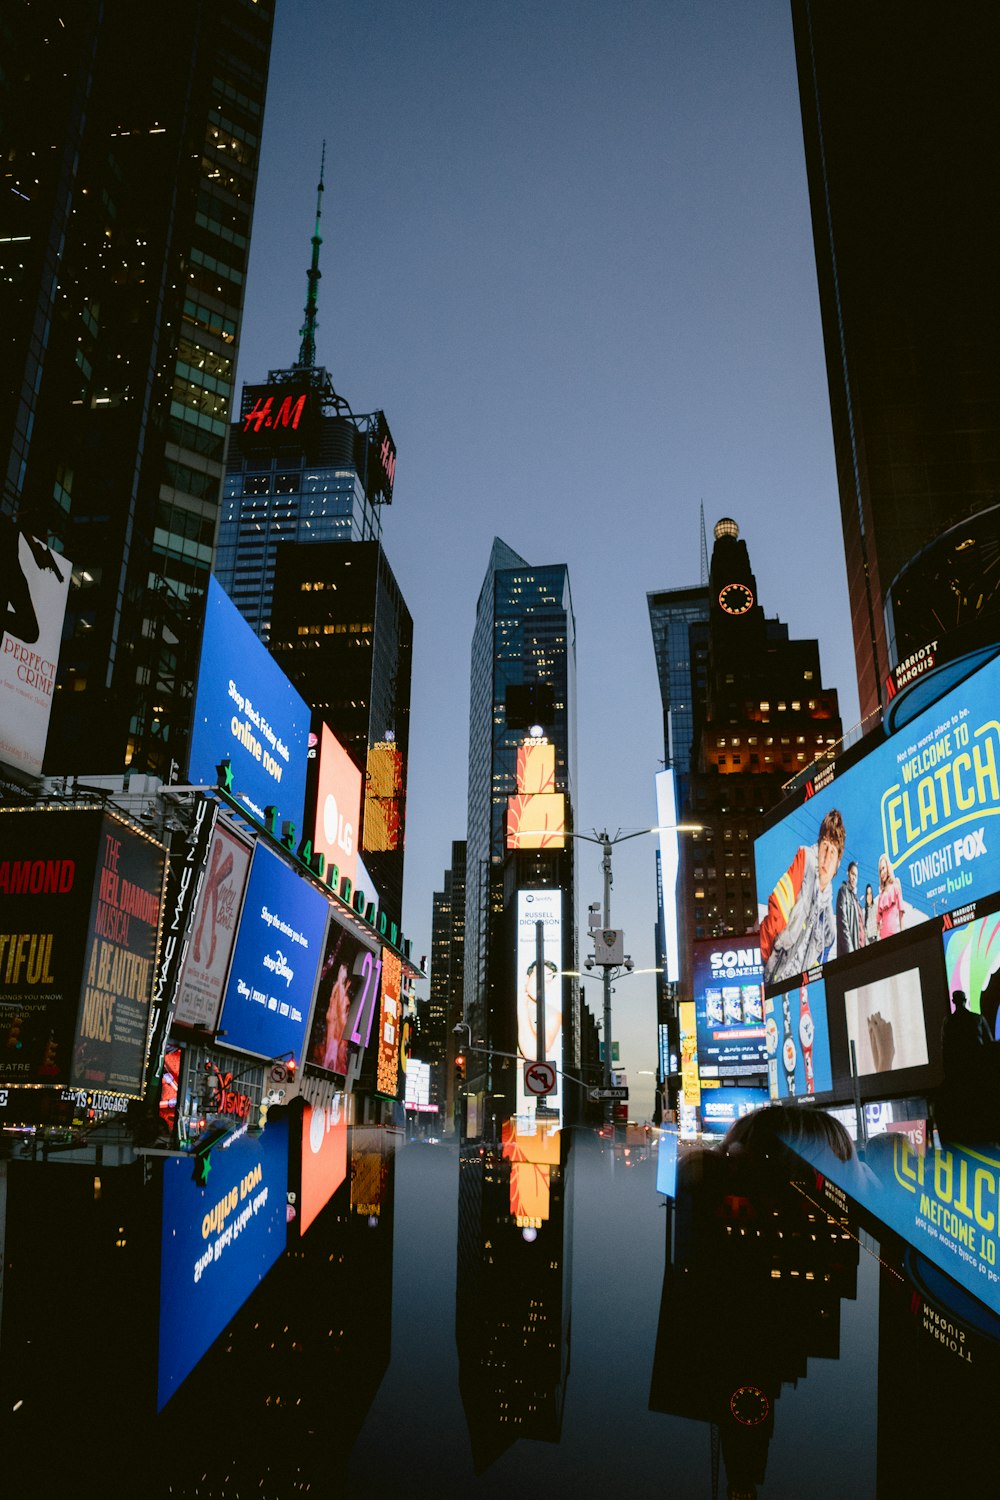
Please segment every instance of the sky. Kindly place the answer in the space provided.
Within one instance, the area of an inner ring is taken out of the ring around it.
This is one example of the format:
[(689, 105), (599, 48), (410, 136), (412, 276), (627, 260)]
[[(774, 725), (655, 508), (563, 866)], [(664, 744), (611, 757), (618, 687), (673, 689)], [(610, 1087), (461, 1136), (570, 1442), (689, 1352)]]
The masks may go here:
[[(356, 412), (384, 409), (398, 449), (394, 501), (383, 513), (383, 544), (415, 622), (403, 925), (417, 956), (430, 951), (432, 897), (466, 828), (470, 651), (477, 597), (497, 534), (534, 565), (568, 564), (576, 620), (579, 733), (577, 829), (629, 831), (655, 823), (653, 778), (663, 759), (662, 716), (645, 595), (700, 582), (700, 504), (709, 533), (720, 516), (734, 517), (747, 544), (765, 614), (785, 620), (793, 637), (819, 637), (824, 684), (838, 689), (845, 728), (859, 719), (790, 14), (786, 0), (489, 0), (278, 0), (239, 362), (238, 388), (297, 358), (321, 150), (326, 141), (317, 358)], [(650, 1113), (656, 1042), (654, 975), (637, 974), (617, 984), (613, 1022), (638, 1119)], [(638, 968), (653, 968), (654, 838), (634, 838), (615, 852), (612, 915)], [(578, 921), (602, 892), (598, 848), (578, 844)], [(599, 1014), (600, 986), (585, 991)]]

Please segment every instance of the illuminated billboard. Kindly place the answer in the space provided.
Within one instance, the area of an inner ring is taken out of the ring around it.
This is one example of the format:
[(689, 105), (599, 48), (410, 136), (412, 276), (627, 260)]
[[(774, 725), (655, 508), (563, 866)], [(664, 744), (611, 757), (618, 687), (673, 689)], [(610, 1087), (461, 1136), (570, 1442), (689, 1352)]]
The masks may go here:
[(225, 789), (261, 822), (268, 806), (277, 808), (279, 825), (287, 820), (301, 830), (305, 799), (310, 709), (212, 575), (208, 586), (189, 758), (189, 779), (193, 784), (216, 785), (219, 763), (229, 759), (232, 768)]
[(919, 967), (913, 967), (847, 990), (844, 997), (848, 1044), (854, 1043), (859, 1075), (866, 1075), (923, 1066), (929, 1062)]
[(566, 814), (564, 793), (539, 794), (519, 794), (508, 797), (506, 845), (508, 850), (525, 849), (561, 849), (565, 847)]
[(660, 878), (661, 909), (665, 952), (665, 979), (671, 983), (679, 983), (680, 967), (677, 919), (676, 888), (679, 863), (679, 837), (677, 830), (676, 782), (673, 770), (667, 769), (656, 774), (657, 826), (659, 830)]
[[(563, 894), (560, 888), (517, 891), (516, 986), (518, 1052), (521, 1058), (534, 1059), (540, 1057), (537, 1029), (537, 922), (543, 922), (544, 1005), (545, 1015), (544, 1057), (558, 1068), (555, 1090), (542, 1100), (542, 1109), (556, 1111), (561, 1121), (563, 1097), (562, 1061), (563, 1051), (562, 907)], [(538, 1101), (525, 1090), (523, 1066), (517, 1066), (516, 1105), (519, 1127), (537, 1113)]]
[(346, 1102), (342, 1094), (335, 1094), (329, 1104), (324, 1107), (306, 1104), (302, 1121), (301, 1164), (301, 1188), (299, 1204), (299, 1230), (304, 1234), (347, 1177), (347, 1121)]
[(551, 1168), (561, 1166), (561, 1134), (557, 1121), (548, 1122), (536, 1117), (527, 1129), (519, 1129), (516, 1120), (505, 1120), (502, 1126), (502, 1154), (510, 1163), (509, 1202), (511, 1215), (520, 1227), (538, 1227), (549, 1218)]
[(739, 1119), (769, 1103), (768, 1090), (739, 1087), (724, 1087), (707, 1091), (702, 1094), (701, 1107), (701, 1127), (705, 1133), (722, 1135)]
[(329, 910), (328, 899), (263, 843), (256, 844), (220, 1020), (227, 1048), (269, 1059), (286, 1058), (300, 1064)]
[(376, 1093), (395, 1099), (398, 1091), (401, 1038), (401, 1016), (402, 962), (389, 948), (382, 947), (382, 977), (376, 1083)]
[(799, 983), (781, 993), (767, 996), (764, 1002), (769, 1094), (772, 1099), (799, 1099), (827, 1093), (832, 1089), (832, 1066), (826, 991), (822, 978), (815, 978), (808, 983), (803, 976)]
[(967, 998), (969, 1012), (983, 1015), (992, 1036), (1000, 1040), (1000, 981), (994, 981), (1000, 965), (1000, 898), (990, 898), (969, 909), (968, 919), (954, 926), (946, 926), (943, 935), (947, 993), (950, 997), (955, 990), (961, 990)]
[(330, 923), (317, 991), (315, 1008), (305, 1060), (314, 1068), (343, 1077), (347, 1077), (352, 1051), (367, 1047), (378, 1002), (382, 962), (381, 955), (351, 929), (332, 916)]
[[(895, 937), (902, 931), (1000, 888), (1000, 843), (992, 819), (1000, 813), (1000, 724), (995, 716), (1000, 683), (999, 658), (978, 670), (862, 759), (820, 785), (806, 782), (793, 808), (755, 842), (761, 946), (767, 983), (777, 983), (822, 962)], [(861, 921), (856, 921), (851, 902), (856, 902)], [(851, 866), (857, 867), (852, 891)]]
[(556, 792), (555, 766), (555, 745), (545, 740), (526, 740), (517, 747), (516, 766), (516, 790), (523, 794), (550, 794)]
[(192, 919), (190, 934), (179, 977), (173, 1024), (203, 1027), (213, 1032), (217, 1025), (251, 858), (251, 849), (221, 822), (215, 828), (198, 897)]
[(257, 1137), (236, 1133), (213, 1149), (207, 1186), (199, 1188), (194, 1182), (190, 1159), (168, 1158), (164, 1163), (157, 1407), (164, 1406), (283, 1252), (286, 1242), (286, 1216), (288, 1132), (285, 1123), (274, 1121)]
[(362, 795), (362, 774), (340, 742), (324, 722), (319, 734), (317, 795), (313, 847), (314, 854), (323, 854), (327, 868), (336, 866), (340, 876), (349, 878), (353, 887), (356, 875)]
[(141, 1093), (161, 921), (166, 850), (152, 838), (101, 810), (67, 808), (0, 812), (0, 1083), (60, 1085), (135, 1095)]
[(742, 937), (696, 940), (692, 943), (693, 965), (693, 988), (696, 1018), (699, 1072), (702, 1079), (720, 1079), (723, 1083), (767, 1072), (767, 1051), (764, 1022), (761, 956), (755, 933)]
[(0, 516), (0, 567), (5, 583), (2, 619), (0, 623), (0, 760), (33, 776), (41, 775), (72, 566), (66, 558), (51, 551), (42, 541), (21, 531), (10, 519)]
[(403, 843), (403, 756), (395, 741), (383, 741), (371, 744), (368, 749), (364, 815), (364, 840), (363, 847), (366, 852), (385, 852), (401, 848)]

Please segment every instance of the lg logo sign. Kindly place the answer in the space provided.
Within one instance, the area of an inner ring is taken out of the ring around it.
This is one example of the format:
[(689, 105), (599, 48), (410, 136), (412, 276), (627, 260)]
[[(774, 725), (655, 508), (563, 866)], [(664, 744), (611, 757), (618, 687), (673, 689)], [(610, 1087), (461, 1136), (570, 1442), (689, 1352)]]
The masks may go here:
[(323, 811), (323, 825), (325, 840), (330, 847), (336, 847), (349, 856), (353, 851), (354, 843), (354, 825), (339, 812), (335, 797), (331, 793), (326, 796)]

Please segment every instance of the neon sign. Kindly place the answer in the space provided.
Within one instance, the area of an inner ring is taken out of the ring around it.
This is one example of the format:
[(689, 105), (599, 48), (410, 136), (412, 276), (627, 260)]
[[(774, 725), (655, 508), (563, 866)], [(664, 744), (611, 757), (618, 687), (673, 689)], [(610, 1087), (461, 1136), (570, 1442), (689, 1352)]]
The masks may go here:
[(307, 393), (285, 395), (276, 407), (276, 398), (273, 394), (259, 395), (253, 408), (243, 419), (243, 433), (253, 430), (257, 435), (263, 430), (298, 430), (306, 407)]

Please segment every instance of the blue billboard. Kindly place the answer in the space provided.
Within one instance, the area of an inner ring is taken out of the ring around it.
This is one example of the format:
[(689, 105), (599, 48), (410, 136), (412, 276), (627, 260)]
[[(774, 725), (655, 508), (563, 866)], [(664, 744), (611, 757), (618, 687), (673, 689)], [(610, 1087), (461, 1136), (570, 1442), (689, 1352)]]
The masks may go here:
[(770, 995), (764, 1000), (769, 1092), (772, 1099), (800, 1099), (830, 1092), (832, 1088), (831, 1055), (826, 993), (823, 980), (814, 976), (809, 983), (804, 975), (799, 983), (777, 995)]
[(697, 940), (692, 944), (693, 988), (695, 1005), (699, 1074), (702, 1079), (719, 1079), (724, 1083), (766, 1073), (767, 1057), (763, 1004), (761, 956), (755, 933), (743, 937)]
[(760, 943), (766, 985), (778, 984), (815, 966), (875, 944), (1000, 888), (1000, 826), (991, 820), (1000, 813), (1000, 727), (996, 706), (1000, 690), (1000, 657), (986, 665), (841, 774), (831, 766), (802, 788), (797, 804), (755, 842)]
[(286, 1241), (286, 1222), (288, 1134), (286, 1123), (275, 1121), (258, 1137), (235, 1135), (213, 1149), (208, 1184), (200, 1188), (194, 1182), (191, 1159), (170, 1158), (164, 1162), (157, 1408), (164, 1406), (283, 1252)]
[(209, 579), (189, 760), (189, 778), (192, 784), (215, 785), (218, 765), (227, 758), (231, 764), (232, 785), (225, 788), (261, 822), (268, 805), (278, 809), (279, 824), (287, 820), (301, 830), (305, 803), (308, 745), (311, 710), (213, 576)]
[(289, 1058), (300, 1065), (316, 977), (322, 953), (330, 905), (324, 895), (265, 845), (258, 842), (254, 855), (219, 1024), (226, 1048), (266, 1058)]
[(703, 1133), (723, 1135), (739, 1119), (768, 1104), (770, 1095), (766, 1089), (735, 1087), (724, 1087), (716, 1089), (703, 1089), (700, 1107)]

